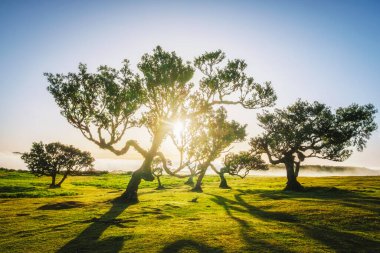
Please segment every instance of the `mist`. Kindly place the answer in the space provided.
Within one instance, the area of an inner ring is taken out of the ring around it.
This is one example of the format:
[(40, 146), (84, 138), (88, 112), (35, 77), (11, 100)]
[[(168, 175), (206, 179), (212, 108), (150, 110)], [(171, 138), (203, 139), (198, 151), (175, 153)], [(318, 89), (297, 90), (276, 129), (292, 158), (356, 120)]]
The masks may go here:
[[(380, 176), (380, 170), (372, 168), (345, 166), (310, 165), (301, 166), (299, 177), (317, 177), (340, 176)], [(94, 165), (96, 170), (118, 173), (133, 171), (137, 169), (141, 166), (142, 160), (112, 159), (96, 159)], [(11, 153), (0, 152), (0, 167), (19, 170), (27, 170), (26, 164), (22, 160), (19, 155)], [(251, 171), (248, 175), (255, 176), (280, 177), (286, 177), (286, 169), (282, 166), (270, 166), (269, 170), (263, 171)], [(219, 169), (222, 167), (222, 163), (217, 161), (214, 165)], [(215, 175), (215, 172), (208, 170), (206, 174), (211, 175)], [(178, 162), (173, 161), (173, 167), (178, 166)], [(182, 173), (187, 175), (188, 171), (185, 168)]]

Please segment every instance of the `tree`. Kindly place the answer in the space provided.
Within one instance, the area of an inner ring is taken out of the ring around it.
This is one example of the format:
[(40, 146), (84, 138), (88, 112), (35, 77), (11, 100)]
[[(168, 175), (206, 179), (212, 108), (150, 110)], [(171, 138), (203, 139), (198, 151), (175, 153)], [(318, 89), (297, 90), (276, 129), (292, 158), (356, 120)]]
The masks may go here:
[[(174, 144), (180, 153), (180, 164), (184, 164), (187, 166), (180, 166), (181, 169), (187, 167), (190, 171), (189, 180), (185, 183), (194, 187), (191, 191), (202, 192), (201, 184), (204, 176), (209, 167), (220, 176), (221, 181), (220, 188), (229, 188), (226, 180), (224, 176), (226, 173), (244, 178), (248, 174), (250, 170), (261, 169), (267, 169), (264, 161), (257, 155), (251, 154), (247, 152), (241, 152), (238, 154), (227, 154), (224, 161), (225, 166), (219, 171), (212, 163), (232, 146), (231, 144), (245, 140), (246, 134), (245, 129), (247, 125), (241, 125), (235, 121), (228, 121), (227, 116), (227, 112), (222, 106), (215, 111), (211, 111), (192, 120), (185, 121), (184, 128), (178, 136), (170, 134)], [(197, 184), (191, 183), (194, 175), (198, 175)]]
[[(67, 177), (68, 175), (72, 175), (83, 169), (92, 168), (94, 160), (89, 152), (84, 152), (72, 146), (64, 145), (58, 142), (46, 144), (39, 142), (34, 142), (29, 153), (22, 153), (21, 159), (23, 159), (31, 173), (37, 176), (42, 176), (44, 175), (52, 177), (51, 188), (61, 187), (61, 185)], [(56, 179), (58, 174), (63, 174), (61, 179), (56, 185)]]
[(234, 176), (239, 176), (240, 178), (244, 178), (248, 175), (251, 170), (267, 170), (268, 168), (264, 161), (263, 161), (259, 155), (250, 152), (242, 151), (237, 154), (231, 153), (227, 154), (224, 158), (224, 166), (218, 171), (214, 165), (210, 164), (211, 168), (219, 175), (221, 181), (220, 182), (219, 188), (225, 189), (229, 189), (226, 178), (225, 178), (224, 174), (228, 174)]
[[(89, 73), (85, 64), (79, 64), (79, 73), (58, 74), (44, 73), (50, 84), (48, 88), (61, 110), (62, 115), (89, 140), (96, 144), (101, 148), (106, 149), (117, 155), (124, 155), (132, 147), (138, 151), (144, 159), (140, 168), (133, 172), (124, 195), (128, 202), (138, 202), (137, 193), (138, 187), (142, 179), (149, 181), (155, 180), (151, 170), (152, 160), (160, 154), (163, 158), (163, 154), (159, 149), (161, 144), (172, 129), (172, 124), (179, 118), (187, 118), (196, 117), (205, 113), (214, 107), (224, 104), (236, 104), (248, 109), (253, 109), (273, 105), (276, 97), (269, 81), (263, 85), (254, 82), (253, 78), (247, 76), (244, 72), (247, 66), (243, 60), (231, 60), (222, 65), (225, 55), (220, 50), (202, 55), (196, 58), (193, 63), (185, 62), (174, 52), (166, 52), (159, 46), (154, 49), (152, 54), (143, 55), (138, 66), (140, 73), (133, 73), (129, 66), (128, 60), (124, 61), (120, 70), (101, 65), (96, 73)], [(149, 148), (145, 149), (138, 144), (137, 140), (126, 138), (126, 129), (142, 126), (147, 129), (151, 137), (151, 143)], [(204, 75), (197, 86), (191, 82), (195, 69), (199, 70)], [(124, 143), (119, 149), (116, 144)]]
[(339, 108), (334, 112), (326, 105), (318, 102), (310, 103), (300, 100), (284, 109), (277, 109), (272, 113), (266, 111), (262, 114), (258, 115), (259, 125), (264, 129), (264, 133), (257, 137), (251, 139), (250, 144), (254, 153), (261, 154), (265, 153), (272, 164), (284, 163), (287, 173), (287, 184), (285, 190), (299, 191), (303, 190), (302, 185), (297, 181), (300, 165), (306, 158), (313, 157), (335, 161), (342, 161), (348, 158), (352, 153), (354, 148), (361, 152), (365, 147), (367, 141), (370, 137), (372, 132), (377, 129), (377, 125), (374, 120), (377, 111), (372, 104), (369, 104), (361, 106), (354, 104), (344, 108)]
[(189, 144), (189, 152), (191, 157), (194, 157), (198, 164), (197, 169), (199, 173), (196, 183), (191, 191), (202, 192), (201, 184), (207, 170), (216, 159), (228, 148), (234, 143), (239, 142), (244, 140), (246, 136), (246, 125), (241, 125), (237, 122), (233, 120), (228, 122), (227, 115), (227, 111), (222, 107), (217, 110), (204, 115), (204, 117), (199, 117), (199, 122), (194, 123), (198, 128), (198, 134), (193, 138)]
[[(163, 174), (163, 167), (162, 162), (159, 157), (157, 157), (153, 160), (152, 165), (152, 171), (153, 175), (157, 178), (158, 184), (157, 190), (162, 190), (166, 188), (162, 185), (160, 178)], [(171, 161), (169, 160), (167, 160), (167, 165), (172, 165)]]

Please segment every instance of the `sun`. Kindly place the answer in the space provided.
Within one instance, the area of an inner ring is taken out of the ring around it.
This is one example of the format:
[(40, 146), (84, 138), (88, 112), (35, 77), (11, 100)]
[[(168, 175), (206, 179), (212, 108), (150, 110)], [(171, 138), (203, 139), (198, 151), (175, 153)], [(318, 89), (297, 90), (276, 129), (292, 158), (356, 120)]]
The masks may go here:
[(173, 124), (173, 133), (176, 138), (180, 139), (182, 134), (184, 130), (184, 123), (182, 121), (178, 121)]

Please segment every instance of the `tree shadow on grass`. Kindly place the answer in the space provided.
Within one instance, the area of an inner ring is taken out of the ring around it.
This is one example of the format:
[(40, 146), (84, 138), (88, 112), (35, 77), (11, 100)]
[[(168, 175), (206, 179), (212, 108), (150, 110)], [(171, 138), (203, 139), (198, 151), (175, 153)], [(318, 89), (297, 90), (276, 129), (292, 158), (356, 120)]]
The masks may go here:
[[(247, 247), (245, 250), (247, 252), (259, 252), (263, 250), (263, 249), (275, 252), (282, 252), (289, 253), (294, 252), (281, 245), (277, 244), (273, 244), (266, 241), (260, 238), (259, 237), (260, 232), (255, 230), (256, 229), (249, 225), (249, 222), (235, 215), (233, 215), (232, 211), (235, 211), (243, 213), (247, 213), (253, 216), (259, 216), (266, 220), (270, 219), (271, 215), (259, 209), (252, 206), (246, 207), (248, 206), (239, 201), (235, 201), (222, 197), (222, 196), (210, 194), (214, 197), (212, 201), (224, 208), (228, 216), (239, 224), (241, 229), (240, 230), (242, 237), (246, 243)], [(293, 220), (293, 218), (288, 216), (287, 214), (277, 213), (278, 219), (283, 220)]]
[(134, 220), (132, 221), (127, 220), (123, 221), (117, 218), (130, 204), (125, 203), (121, 197), (119, 197), (111, 201), (112, 207), (104, 214), (99, 218), (95, 218), (85, 222), (93, 222), (75, 238), (69, 242), (57, 251), (59, 253), (73, 252), (77, 253), (88, 252), (103, 252), (116, 253), (120, 251), (123, 245), (125, 239), (130, 239), (124, 236), (120, 236), (110, 237), (104, 240), (98, 240), (104, 231), (112, 225), (115, 225), (121, 227), (126, 227), (121, 223), (135, 222)]
[(216, 247), (211, 247), (199, 242), (197, 242), (193, 240), (186, 239), (182, 239), (174, 242), (166, 246), (162, 249), (161, 253), (178, 253), (182, 251), (183, 250), (188, 250), (193, 249), (200, 253), (205, 253), (203, 252), (212, 253), (223, 253), (224, 251), (223, 249)]
[(36, 189), (36, 187), (32, 186), (0, 186), (0, 193), (12, 193), (27, 192), (32, 191)]
[(328, 200), (332, 200), (336, 203), (338, 203), (348, 207), (353, 207), (361, 209), (379, 213), (380, 211), (380, 197), (369, 196), (358, 192), (349, 190), (341, 189), (334, 187), (305, 187), (305, 192), (294, 192), (275, 190), (238, 190), (243, 195), (256, 195), (261, 198), (272, 199), (277, 200), (284, 199), (307, 198), (311, 199)]
[(64, 202), (57, 203), (51, 204), (47, 204), (39, 207), (38, 210), (57, 210), (68, 209), (77, 208), (85, 206), (85, 204), (81, 202), (75, 201), (66, 201)]
[[(242, 235), (246, 242), (251, 246), (256, 246), (253, 244), (258, 244), (264, 247), (267, 242), (255, 240), (248, 232), (253, 230), (253, 228), (249, 226), (248, 222), (237, 217), (232, 214), (231, 210), (243, 213), (248, 213), (253, 217), (265, 221), (289, 222), (288, 223), (289, 228), (300, 231), (307, 236), (338, 252), (380, 252), (380, 246), (378, 242), (358, 235), (353, 233), (338, 231), (326, 226), (311, 224), (298, 219), (296, 216), (285, 213), (277, 212), (268, 212), (249, 204), (241, 198), (241, 194), (235, 194), (235, 200), (231, 200), (214, 194), (214, 199), (211, 200), (222, 206), (230, 217), (238, 222), (241, 226)], [(274, 247), (274, 245), (268, 245), (269, 249), (273, 251), (290, 252), (289, 250), (281, 245)]]

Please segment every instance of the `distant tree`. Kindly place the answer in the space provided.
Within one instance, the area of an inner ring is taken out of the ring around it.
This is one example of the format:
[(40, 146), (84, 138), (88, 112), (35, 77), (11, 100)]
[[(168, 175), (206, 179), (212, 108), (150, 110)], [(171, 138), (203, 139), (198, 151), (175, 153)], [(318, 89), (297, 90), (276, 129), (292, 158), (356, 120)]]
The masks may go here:
[(221, 181), (219, 187), (224, 189), (228, 189), (230, 188), (227, 183), (227, 181), (224, 175), (228, 174), (232, 176), (239, 176), (240, 178), (244, 178), (248, 175), (250, 171), (255, 170), (267, 170), (268, 166), (266, 165), (265, 161), (263, 161), (259, 155), (250, 152), (242, 151), (236, 154), (232, 153), (227, 154), (224, 158), (224, 166), (218, 171), (216, 167), (212, 164), (210, 164), (211, 168), (219, 175)]
[[(124, 195), (128, 202), (138, 202), (137, 193), (139, 185), (142, 179), (149, 181), (154, 180), (151, 167), (153, 160), (158, 154), (162, 142), (172, 130), (172, 124), (180, 118), (196, 117), (205, 113), (214, 107), (225, 104), (238, 105), (248, 109), (255, 109), (273, 105), (276, 97), (269, 82), (262, 85), (254, 82), (253, 78), (247, 76), (245, 70), (247, 66), (243, 60), (230, 60), (224, 63), (225, 55), (220, 50), (204, 54), (196, 58), (193, 63), (185, 62), (173, 52), (166, 52), (159, 46), (154, 49), (152, 54), (143, 55), (138, 67), (142, 76), (133, 72), (129, 67), (129, 63), (126, 59), (120, 70), (104, 66), (99, 67), (97, 73), (89, 73), (85, 64), (79, 64), (79, 73), (58, 74), (44, 73), (50, 84), (48, 88), (61, 110), (61, 114), (88, 139), (100, 147), (108, 150), (117, 155), (124, 155), (132, 147), (140, 153), (144, 160), (140, 168), (133, 173)], [(151, 138), (150, 148), (146, 149), (140, 146), (137, 140), (126, 138), (126, 130), (135, 127), (145, 126), (149, 133)], [(203, 76), (197, 85), (191, 82), (195, 69), (199, 70)]]
[(186, 182), (185, 183), (185, 184), (190, 186), (193, 187), (194, 185), (194, 177), (195, 177), (200, 173), (197, 173), (196, 166), (197, 165), (188, 165), (187, 167), (190, 172), (190, 174)]
[[(92, 168), (94, 160), (89, 152), (84, 152), (70, 145), (71, 146), (64, 145), (58, 142), (48, 144), (44, 144), (41, 142), (33, 142), (30, 152), (22, 153), (21, 159), (23, 159), (31, 173), (37, 176), (42, 176), (44, 175), (52, 177), (51, 188), (60, 187), (68, 175), (72, 175), (83, 169), (87, 169)], [(57, 175), (61, 174), (63, 176), (58, 183), (56, 183)]]
[[(155, 157), (155, 158), (152, 163), (152, 171), (153, 175), (157, 178), (158, 183), (158, 187), (155, 189), (160, 190), (165, 189), (165, 188), (161, 182), (160, 178), (163, 174), (163, 168), (162, 161), (158, 158), (160, 157)], [(167, 165), (171, 166), (172, 164), (170, 160), (167, 160)]]
[(300, 100), (284, 109), (277, 109), (272, 113), (266, 111), (262, 114), (258, 116), (259, 124), (265, 131), (260, 136), (251, 139), (250, 144), (254, 153), (261, 154), (265, 153), (272, 164), (284, 163), (287, 173), (287, 184), (285, 190), (299, 191), (303, 190), (302, 185), (297, 181), (300, 165), (306, 158), (313, 157), (335, 161), (342, 161), (348, 158), (352, 153), (354, 148), (361, 152), (364, 149), (367, 141), (370, 137), (372, 132), (377, 129), (377, 125), (374, 120), (377, 111), (372, 104), (369, 104), (361, 106), (354, 104), (344, 108), (339, 108), (334, 112), (327, 106), (318, 102), (310, 103)]
[[(171, 138), (180, 152), (181, 161), (185, 158), (187, 166), (191, 172), (191, 176), (198, 175), (197, 181), (192, 190), (198, 192), (202, 192), (202, 181), (208, 168), (212, 168), (221, 178), (221, 188), (228, 188), (224, 175), (226, 173), (233, 175), (238, 175), (242, 176), (242, 171), (246, 171), (247, 175), (249, 170), (256, 169), (264, 163), (258, 156), (250, 155), (243, 152), (238, 155), (229, 154), (225, 160), (226, 166), (219, 171), (216, 168), (212, 163), (231, 147), (231, 144), (245, 140), (246, 134), (245, 129), (247, 125), (241, 125), (234, 120), (230, 121), (227, 118), (227, 112), (222, 106), (215, 111), (210, 111), (206, 114), (191, 120), (186, 129), (180, 138)], [(263, 163), (259, 165), (259, 160)]]

